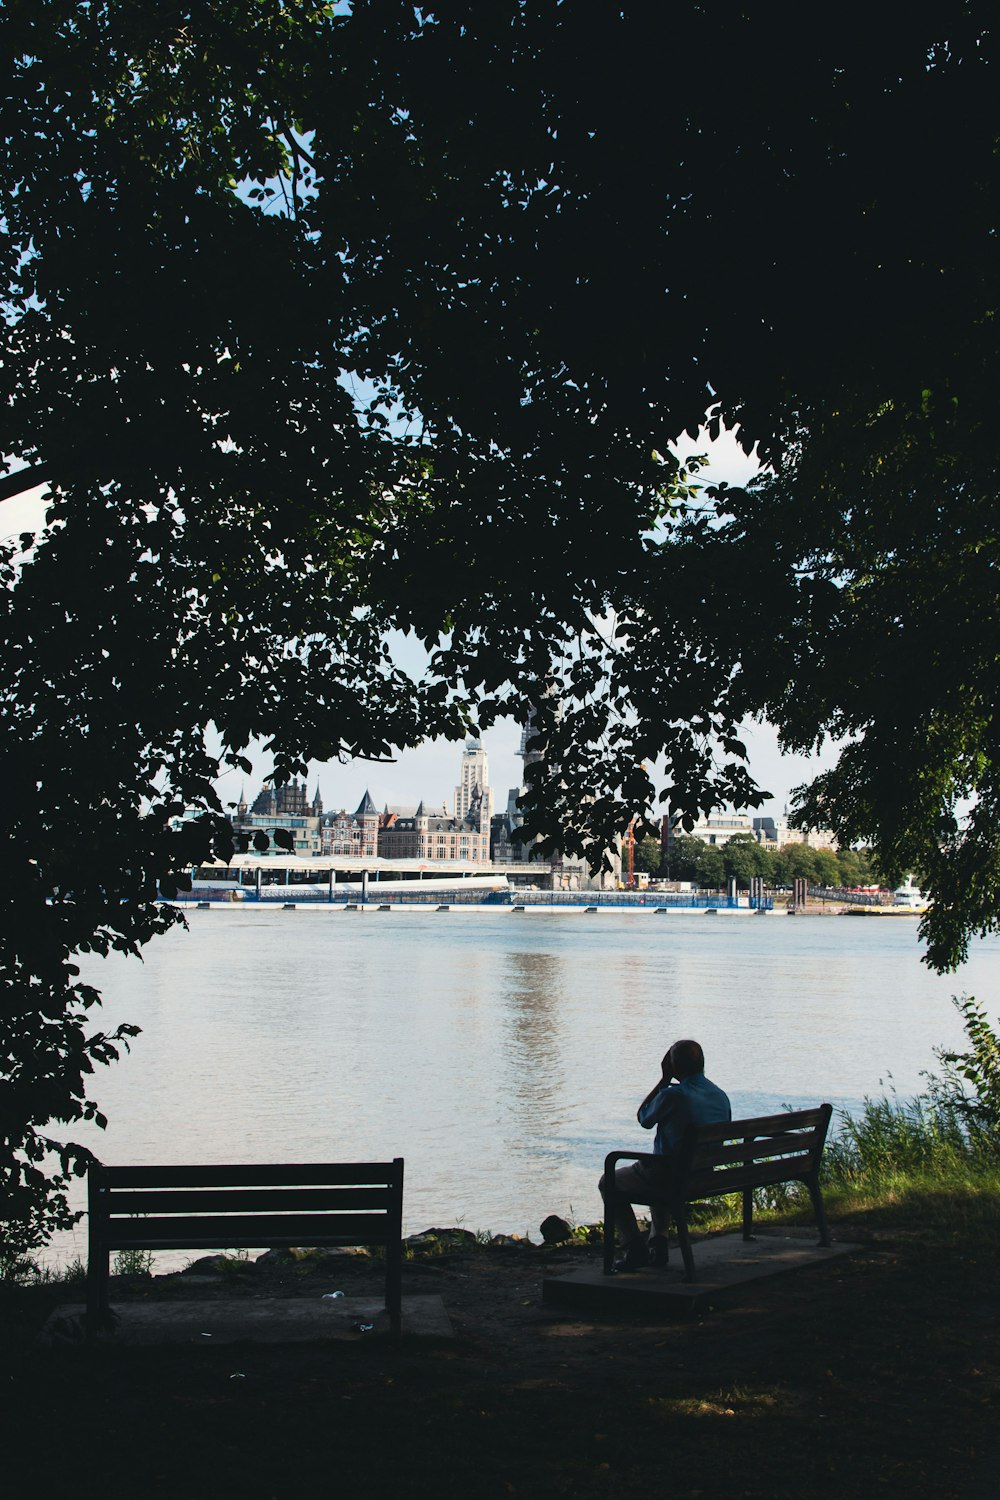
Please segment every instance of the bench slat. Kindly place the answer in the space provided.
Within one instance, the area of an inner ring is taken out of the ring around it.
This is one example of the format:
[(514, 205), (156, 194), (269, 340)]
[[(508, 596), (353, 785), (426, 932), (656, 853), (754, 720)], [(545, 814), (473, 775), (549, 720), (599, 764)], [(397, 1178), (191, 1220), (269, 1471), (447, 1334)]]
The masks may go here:
[(183, 1218), (141, 1217), (116, 1220), (100, 1227), (100, 1242), (112, 1249), (145, 1244), (154, 1248), (231, 1247), (241, 1245), (260, 1246), (272, 1244), (312, 1245), (339, 1242), (346, 1244), (386, 1243), (399, 1233), (393, 1216), (382, 1214), (330, 1214), (259, 1215), (250, 1217), (190, 1216)]
[(763, 1160), (781, 1155), (814, 1155), (822, 1144), (822, 1133), (818, 1131), (807, 1131), (727, 1144), (698, 1145), (692, 1164), (695, 1169), (723, 1162)]
[(151, 1190), (113, 1190), (102, 1192), (100, 1198), (102, 1211), (110, 1219), (137, 1214), (186, 1214), (272, 1212), (302, 1212), (378, 1210), (389, 1213), (393, 1200), (393, 1188), (380, 1186), (356, 1187), (238, 1188), (231, 1190), (218, 1187)]
[(826, 1105), (817, 1109), (802, 1111), (786, 1111), (776, 1115), (698, 1126), (699, 1141), (703, 1143), (736, 1139), (748, 1136), (764, 1136), (782, 1134), (790, 1130), (809, 1128), (823, 1128), (826, 1117)]
[(360, 1163), (306, 1164), (247, 1164), (186, 1166), (182, 1165), (124, 1166), (101, 1166), (102, 1182), (113, 1188), (155, 1188), (204, 1186), (229, 1187), (369, 1185), (388, 1185), (397, 1183), (401, 1170), (392, 1162)]
[(764, 1186), (783, 1181), (797, 1180), (812, 1175), (813, 1164), (805, 1159), (800, 1164), (787, 1158), (773, 1163), (758, 1163), (749, 1167), (735, 1166), (714, 1171), (695, 1172), (687, 1179), (684, 1197), (688, 1201), (740, 1191), (745, 1187)]

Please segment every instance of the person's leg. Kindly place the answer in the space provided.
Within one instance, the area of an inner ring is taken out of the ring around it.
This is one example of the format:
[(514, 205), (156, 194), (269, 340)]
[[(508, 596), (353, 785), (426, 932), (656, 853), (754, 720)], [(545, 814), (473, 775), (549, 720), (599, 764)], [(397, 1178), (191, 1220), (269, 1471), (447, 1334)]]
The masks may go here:
[(653, 1265), (665, 1266), (668, 1262), (668, 1237), (670, 1217), (666, 1203), (662, 1201), (650, 1204), (650, 1214), (651, 1224), (648, 1245), (650, 1257)]
[[(625, 1249), (627, 1269), (647, 1263), (648, 1253), (632, 1207), (633, 1203), (649, 1204), (662, 1193), (662, 1174), (658, 1160), (651, 1157), (641, 1159), (630, 1165), (617, 1167), (615, 1175), (615, 1198), (612, 1210), (606, 1205), (605, 1213), (613, 1212), (615, 1223)], [(604, 1177), (600, 1182), (600, 1189), (604, 1197)]]
[(650, 1237), (667, 1237), (669, 1230), (670, 1215), (665, 1201), (650, 1203), (651, 1228)]

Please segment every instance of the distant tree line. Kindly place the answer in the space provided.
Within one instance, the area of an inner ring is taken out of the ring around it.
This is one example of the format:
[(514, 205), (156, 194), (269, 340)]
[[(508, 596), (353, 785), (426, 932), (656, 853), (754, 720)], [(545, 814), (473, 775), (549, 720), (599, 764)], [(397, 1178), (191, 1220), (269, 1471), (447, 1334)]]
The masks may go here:
[(659, 841), (649, 837), (636, 847), (635, 868), (639, 871), (713, 888), (719, 888), (734, 877), (741, 886), (748, 886), (751, 878), (760, 875), (770, 887), (790, 884), (797, 878), (805, 878), (814, 886), (848, 888), (878, 883), (878, 877), (867, 851), (847, 848), (836, 852), (828, 849), (815, 849), (800, 843), (789, 843), (776, 850), (768, 850), (748, 834), (738, 834), (722, 845), (710, 845), (693, 836), (680, 836), (671, 845), (669, 856), (664, 856)]

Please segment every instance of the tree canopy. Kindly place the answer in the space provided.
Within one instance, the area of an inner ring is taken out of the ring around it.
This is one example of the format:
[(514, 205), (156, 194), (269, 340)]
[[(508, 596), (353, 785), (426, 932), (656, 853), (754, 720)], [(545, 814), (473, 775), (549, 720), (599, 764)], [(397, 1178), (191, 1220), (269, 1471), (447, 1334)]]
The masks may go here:
[(654, 875), (659, 872), (662, 858), (661, 842), (653, 837), (647, 837), (636, 841), (634, 852), (633, 867), (636, 872)]
[(733, 877), (745, 889), (754, 876), (761, 876), (769, 887), (787, 885), (800, 876), (817, 886), (846, 888), (871, 883), (874, 877), (865, 851), (814, 849), (803, 843), (791, 842), (776, 850), (767, 849), (750, 834), (737, 834), (721, 845), (711, 845), (699, 838), (682, 834), (674, 838), (662, 867), (667, 877), (717, 889)]
[[(720, 16), (712, 7), (498, 0), (490, 4), (214, 0), (203, 6), (10, 0), (2, 18), (3, 446), (13, 471), (3, 494), (44, 477), (52, 495), (47, 530), (25, 560), (10, 546), (3, 573), (8, 851), (0, 941), (4, 1050), (16, 1101), (4, 1130), (6, 1164), (39, 1150), (43, 1125), (82, 1111), (80, 1076), (110, 1040), (86, 1036), (75, 952), (137, 946), (170, 920), (153, 895), (231, 839), (213, 781), (256, 738), (272, 746), (278, 779), (335, 754), (372, 756), (534, 705), (547, 761), (531, 790), (528, 825), (565, 850), (599, 852), (652, 803), (654, 762), (681, 816), (758, 799), (737, 726), (764, 712), (794, 748), (846, 737), (839, 765), (802, 794), (802, 815), (875, 848), (886, 879), (916, 864), (935, 902), (923, 924), (931, 963), (949, 967), (1000, 909), (996, 600), (996, 26), (992, 6), (968, 0), (897, 14), (846, 4), (804, 41), (800, 7), (773, 0)], [(670, 444), (699, 427), (708, 404), (773, 466), (750, 490), (706, 494)], [(391, 629), (412, 630), (433, 654), (420, 683), (395, 669), (385, 641)], [(182, 803), (205, 814), (176, 831), (169, 820)]]

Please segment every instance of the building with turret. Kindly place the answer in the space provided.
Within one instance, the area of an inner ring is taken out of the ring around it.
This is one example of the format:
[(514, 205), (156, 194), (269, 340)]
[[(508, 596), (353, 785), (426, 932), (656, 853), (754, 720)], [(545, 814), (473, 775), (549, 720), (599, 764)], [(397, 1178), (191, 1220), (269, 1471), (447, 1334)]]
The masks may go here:
[(463, 748), (459, 783), (456, 789), (454, 816), (444, 806), (438, 811), (431, 810), (422, 800), (416, 809), (386, 807), (379, 820), (378, 851), (380, 858), (411, 859), (423, 862), (460, 861), (488, 864), (490, 859), (490, 825), (493, 793), (488, 784), (488, 762), (482, 742), (471, 736)]
[(463, 818), (452, 817), (446, 810), (431, 813), (422, 801), (414, 812), (387, 808), (382, 815), (378, 838), (378, 852), (380, 857), (392, 859), (411, 859), (428, 862), (465, 861), (487, 864), (490, 856), (489, 821), (484, 816), (482, 795), (474, 795), (467, 812)]
[(313, 799), (309, 801), (306, 783), (293, 780), (281, 786), (266, 783), (249, 808), (242, 793), (233, 818), (234, 833), (251, 837), (259, 833), (271, 838), (278, 829), (291, 833), (294, 855), (311, 856), (320, 854), (322, 848), (321, 825), (323, 807), (318, 784)]
[(318, 784), (313, 800), (309, 803), (306, 782), (293, 780), (281, 786), (266, 783), (249, 810), (251, 815), (265, 817), (318, 817), (322, 815), (323, 807)]
[(354, 856), (360, 858), (373, 858), (377, 856), (380, 818), (378, 811), (367, 789), (354, 814), (343, 810), (326, 814), (321, 818), (321, 851), (323, 855), (338, 856)]

